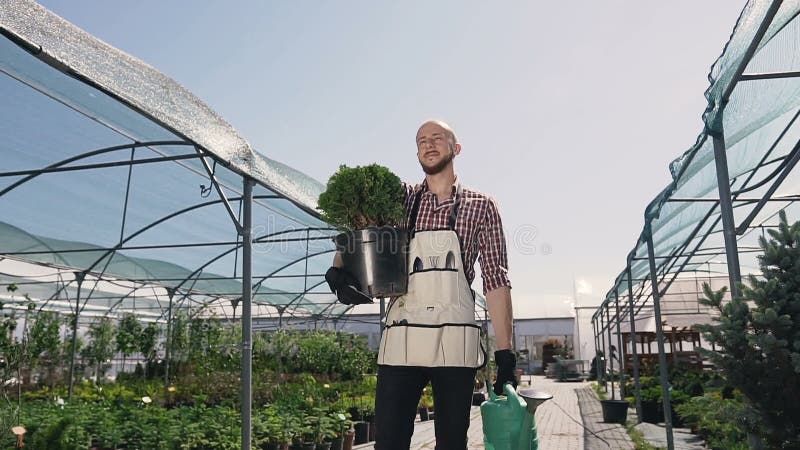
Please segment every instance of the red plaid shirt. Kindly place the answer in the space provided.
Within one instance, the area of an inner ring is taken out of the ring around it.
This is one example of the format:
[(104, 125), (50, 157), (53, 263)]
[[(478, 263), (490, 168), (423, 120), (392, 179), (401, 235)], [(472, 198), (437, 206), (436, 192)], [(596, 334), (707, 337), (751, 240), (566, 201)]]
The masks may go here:
[[(458, 211), (455, 230), (461, 241), (463, 252), (465, 275), (470, 285), (475, 277), (474, 261), (479, 260), (482, 273), (484, 295), (498, 287), (509, 286), (506, 242), (498, 209), (494, 199), (486, 195), (462, 185), (463, 195)], [(427, 181), (419, 185), (405, 184), (405, 206), (410, 217), (415, 192), (422, 191), (417, 219), (415, 226), (415, 230), (447, 229), (450, 215), (454, 201), (456, 188), (455, 183), (449, 198), (440, 202), (435, 194), (428, 189)]]

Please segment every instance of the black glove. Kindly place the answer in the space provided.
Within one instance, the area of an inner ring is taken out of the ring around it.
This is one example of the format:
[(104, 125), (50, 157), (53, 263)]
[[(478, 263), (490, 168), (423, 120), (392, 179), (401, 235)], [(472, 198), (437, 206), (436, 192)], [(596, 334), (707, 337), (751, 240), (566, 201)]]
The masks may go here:
[(505, 349), (507, 350), (499, 350), (494, 352), (497, 370), (496, 379), (493, 388), (496, 395), (504, 395), (503, 386), (507, 383), (511, 383), (513, 387), (517, 388), (517, 381), (514, 372), (516, 365), (516, 359), (514, 354), (511, 350)]
[(335, 267), (330, 267), (325, 274), (325, 278), (330, 288), (331, 292), (335, 294), (340, 302), (347, 305), (351, 305), (373, 303), (372, 299), (364, 294), (360, 290), (360, 284), (356, 278), (346, 270)]

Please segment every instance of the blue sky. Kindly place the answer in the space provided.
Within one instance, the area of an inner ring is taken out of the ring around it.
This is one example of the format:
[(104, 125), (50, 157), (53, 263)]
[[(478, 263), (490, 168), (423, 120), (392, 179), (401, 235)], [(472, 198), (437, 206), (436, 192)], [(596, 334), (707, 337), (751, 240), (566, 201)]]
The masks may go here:
[(670, 180), (667, 164), (691, 146), (700, 130), (708, 71), (729, 37), (744, 1), (723, 0), (534, 2), (422, 1), (387, 2), (347, 1), (161, 1), (53, 0), (40, 3), (97, 37), (141, 59), (183, 84), (225, 117), (261, 153), (292, 166), (324, 182), (340, 163), (352, 165), (376, 162), (388, 166), (404, 179), (415, 181), (423, 177), (415, 156), (414, 135), (419, 124), (430, 116), (444, 119), (454, 126), (464, 147), (455, 167), (463, 182), (493, 195), (500, 204), (510, 249), (510, 272), (517, 316), (552, 314), (556, 295), (572, 295), (574, 278), (597, 298), (605, 293), (620, 270), (643, 225), (643, 208)]

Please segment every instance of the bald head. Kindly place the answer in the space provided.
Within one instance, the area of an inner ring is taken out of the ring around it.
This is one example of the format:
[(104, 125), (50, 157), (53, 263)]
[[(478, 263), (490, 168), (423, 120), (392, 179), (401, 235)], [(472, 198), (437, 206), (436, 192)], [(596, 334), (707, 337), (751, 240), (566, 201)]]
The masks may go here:
[(431, 119), (424, 122), (419, 128), (416, 137), (418, 141), (424, 128), (433, 126), (441, 128), (444, 132), (447, 137), (450, 144), (451, 150), (458, 142), (457, 136), (454, 131), (450, 125), (443, 121), (436, 119)]

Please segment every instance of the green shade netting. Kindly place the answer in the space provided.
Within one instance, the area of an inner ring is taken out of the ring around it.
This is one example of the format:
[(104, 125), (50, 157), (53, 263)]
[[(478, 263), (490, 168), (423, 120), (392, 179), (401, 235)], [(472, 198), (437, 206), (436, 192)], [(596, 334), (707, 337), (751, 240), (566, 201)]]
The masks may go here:
[(332, 258), (334, 230), (316, 216), (316, 199), (323, 186), (302, 173), (254, 152), (232, 127), (187, 90), (146, 64), (101, 42), (31, 1), (10, 0), (0, 3), (0, 141), (0, 255), (13, 261), (57, 268), (60, 279), (28, 280), (22, 272), (2, 274), (0, 281), (22, 283), (32, 296), (59, 305), (77, 295), (74, 272), (86, 272), (105, 283), (116, 283), (115, 288), (83, 290), (87, 310), (138, 310), (163, 317), (167, 288), (176, 289), (182, 306), (228, 304), (242, 295), (241, 239), (222, 197), (212, 186), (211, 171), (234, 217), (241, 220), (243, 175), (255, 180), (253, 211), (253, 257), (254, 303), (293, 313), (337, 315), (346, 311), (327, 290), (322, 277)]
[[(635, 296), (643, 295), (648, 298), (650, 272), (646, 242), (648, 227), (652, 233), (660, 291), (666, 289), (679, 274), (697, 270), (710, 261), (725, 255), (718, 199), (717, 176), (714, 155), (714, 135), (723, 136), (734, 203), (734, 220), (738, 225), (749, 219), (750, 230), (745, 230), (739, 244), (740, 252), (757, 248), (751, 230), (772, 220), (777, 211), (786, 207), (788, 203), (769, 203), (750, 218), (758, 199), (764, 196), (772, 183), (787, 167), (800, 139), (800, 125), (797, 120), (800, 104), (800, 78), (796, 77), (750, 80), (738, 80), (739, 68), (745, 75), (800, 71), (800, 22), (797, 18), (800, 8), (800, 1), (784, 1), (768, 24), (763, 38), (755, 42), (757, 31), (767, 18), (772, 2), (751, 0), (744, 8), (724, 52), (713, 65), (709, 74), (710, 86), (705, 94), (709, 104), (703, 116), (704, 129), (693, 146), (671, 164), (672, 182), (645, 209), (645, 228), (628, 257)], [(617, 278), (614, 285), (606, 296), (606, 302), (629, 295), (626, 269)], [(800, 187), (800, 180), (789, 175), (771, 197), (775, 198), (796, 193)], [(752, 58), (747, 59), (748, 48), (753, 50)], [(729, 91), (728, 103), (722, 100)]]

